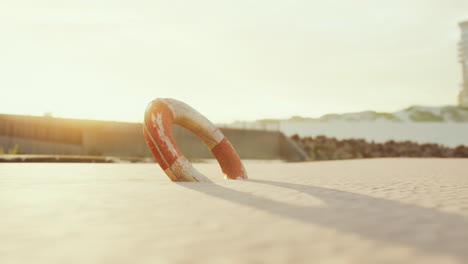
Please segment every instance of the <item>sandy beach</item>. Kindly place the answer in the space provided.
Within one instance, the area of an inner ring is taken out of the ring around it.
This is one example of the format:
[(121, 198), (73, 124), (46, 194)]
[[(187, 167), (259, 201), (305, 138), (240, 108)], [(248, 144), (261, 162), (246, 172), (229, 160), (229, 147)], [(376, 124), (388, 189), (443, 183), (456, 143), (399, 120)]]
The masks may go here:
[(0, 165), (0, 263), (196, 263), (468, 263), (468, 159), (376, 159), (299, 163), (246, 161), (245, 165), (250, 179), (242, 181), (225, 180), (217, 163), (199, 163), (194, 166), (211, 179), (213, 183), (172, 183), (157, 164), (86, 164), (8, 163)]

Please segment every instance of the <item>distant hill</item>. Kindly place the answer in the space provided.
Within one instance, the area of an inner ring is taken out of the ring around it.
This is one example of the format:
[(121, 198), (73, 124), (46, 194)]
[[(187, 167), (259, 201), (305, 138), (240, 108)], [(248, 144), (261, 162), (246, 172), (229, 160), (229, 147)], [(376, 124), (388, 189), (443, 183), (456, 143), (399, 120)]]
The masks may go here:
[(468, 108), (455, 106), (432, 107), (422, 106), (412, 106), (397, 112), (391, 113), (368, 111), (340, 114), (328, 114), (318, 118), (311, 118), (299, 116), (294, 116), (288, 119), (267, 119), (257, 120), (261, 123), (275, 123), (283, 121), (291, 121), (295, 122), (308, 121), (326, 122), (337, 121), (357, 122), (362, 121), (380, 121), (403, 122), (468, 122)]
[(316, 137), (322, 135), (339, 139), (364, 139), (382, 143), (389, 140), (402, 141), (413, 141), (421, 144), (428, 143), (436, 143), (451, 147), (462, 145), (468, 146), (468, 108), (452, 106), (435, 107), (413, 106), (393, 113), (369, 111), (340, 114), (330, 114), (317, 118), (310, 118), (298, 116), (294, 116), (288, 119), (266, 119), (254, 121), (239, 121), (227, 125), (227, 127), (246, 129), (255, 129), (278, 130), (289, 136), (296, 134), (302, 137)]

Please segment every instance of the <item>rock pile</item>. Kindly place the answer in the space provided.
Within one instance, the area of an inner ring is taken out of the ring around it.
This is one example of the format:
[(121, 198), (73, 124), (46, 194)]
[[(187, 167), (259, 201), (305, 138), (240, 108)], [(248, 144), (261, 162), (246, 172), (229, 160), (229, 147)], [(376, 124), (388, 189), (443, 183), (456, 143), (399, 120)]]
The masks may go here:
[(368, 158), (391, 157), (442, 157), (446, 158), (451, 157), (464, 158), (468, 158), (468, 146), (461, 145), (457, 147), (453, 148), (446, 147), (438, 144), (421, 144), (409, 141), (396, 141), (392, 140), (382, 143), (369, 142), (363, 139), (345, 139), (341, 140), (331, 137), (321, 136), (300, 138), (297, 134), (290, 137), (307, 153), (312, 160), (327, 160), (350, 159)]

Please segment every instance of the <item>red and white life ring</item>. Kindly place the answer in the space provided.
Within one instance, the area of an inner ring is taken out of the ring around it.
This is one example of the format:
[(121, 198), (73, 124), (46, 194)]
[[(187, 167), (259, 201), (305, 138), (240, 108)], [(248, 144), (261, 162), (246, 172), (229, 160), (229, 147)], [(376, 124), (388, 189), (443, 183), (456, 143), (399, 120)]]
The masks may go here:
[(221, 131), (212, 124), (207, 118), (185, 103), (172, 99), (164, 99), (158, 98), (150, 103), (146, 109), (144, 123), (144, 137), (154, 157), (169, 178), (173, 181), (210, 181), (206, 177), (195, 169), (192, 165), (184, 156), (178, 147), (172, 135), (171, 124), (177, 124), (187, 129), (196, 135), (211, 151), (219, 163), (223, 172), (228, 179), (247, 179), (247, 175), (243, 165), (236, 151)]

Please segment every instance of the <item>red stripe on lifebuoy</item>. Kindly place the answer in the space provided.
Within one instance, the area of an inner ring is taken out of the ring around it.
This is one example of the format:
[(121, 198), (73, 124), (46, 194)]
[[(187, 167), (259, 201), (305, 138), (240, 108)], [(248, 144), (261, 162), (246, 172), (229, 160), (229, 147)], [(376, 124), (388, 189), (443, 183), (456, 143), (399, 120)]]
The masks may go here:
[(150, 137), (157, 147), (160, 153), (162, 159), (166, 162), (169, 168), (182, 154), (178, 148), (172, 135), (171, 125), (173, 122), (173, 115), (171, 110), (164, 102), (157, 100), (150, 104), (145, 115), (145, 123)]
[(160, 165), (163, 170), (165, 170), (168, 168), (168, 164), (164, 161), (159, 153), (159, 151), (156, 146), (154, 142), (149, 135), (147, 131), (146, 127), (144, 127), (143, 130), (145, 140), (147, 144), (155, 159)]
[(247, 177), (245, 170), (236, 151), (235, 151), (233, 147), (225, 137), (219, 144), (214, 147), (211, 151), (217, 160), (220, 165), (223, 172), (227, 177), (231, 179), (235, 179), (239, 178), (246, 179)]

